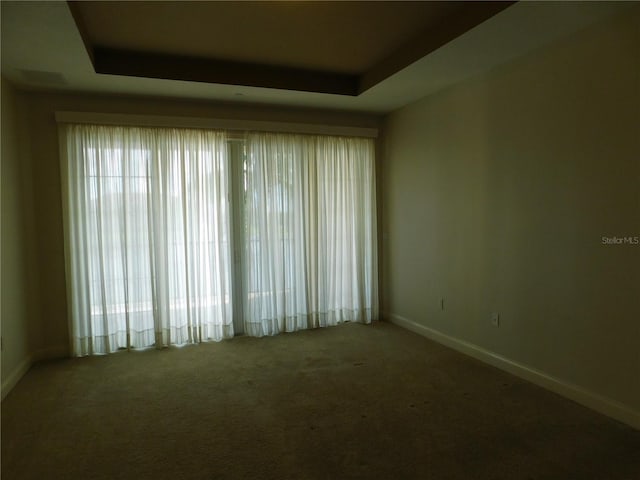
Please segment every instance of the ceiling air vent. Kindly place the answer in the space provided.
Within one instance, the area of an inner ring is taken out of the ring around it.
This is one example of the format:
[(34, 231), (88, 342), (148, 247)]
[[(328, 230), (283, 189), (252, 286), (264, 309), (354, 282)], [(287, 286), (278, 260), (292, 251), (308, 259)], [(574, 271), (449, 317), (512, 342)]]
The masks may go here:
[(67, 83), (64, 77), (60, 73), (54, 72), (34, 70), (19, 70), (24, 80), (29, 83), (34, 84), (46, 86), (55, 86), (66, 85)]

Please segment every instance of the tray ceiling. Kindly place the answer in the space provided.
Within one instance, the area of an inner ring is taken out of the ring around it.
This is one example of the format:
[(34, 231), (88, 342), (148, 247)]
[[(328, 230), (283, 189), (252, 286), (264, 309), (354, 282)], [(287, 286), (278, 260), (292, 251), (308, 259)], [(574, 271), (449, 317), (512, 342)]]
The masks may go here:
[(291, 1), (269, 2), (68, 2), (97, 73), (273, 88), (356, 96), (416, 60), (510, 6), (513, 2), (346, 2)]
[(1, 1), (1, 55), (3, 76), (22, 89), (165, 97), (223, 102), (308, 107), (378, 113), (387, 113), (448, 86), (487, 71), (625, 9), (634, 7), (634, 2), (420, 2), (326, 2), (304, 1), (276, 2), (26, 2)]

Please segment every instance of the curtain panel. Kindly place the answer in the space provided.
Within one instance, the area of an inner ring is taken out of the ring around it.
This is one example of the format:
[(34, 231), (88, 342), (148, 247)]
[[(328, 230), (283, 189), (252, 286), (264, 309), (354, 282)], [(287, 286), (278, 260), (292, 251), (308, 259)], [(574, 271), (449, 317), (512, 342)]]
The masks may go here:
[(249, 133), (247, 137), (245, 212), (246, 235), (243, 274), (245, 294), (244, 316), (246, 333), (255, 336), (270, 335), (302, 329), (330, 326), (346, 321), (369, 323), (378, 316), (376, 221), (374, 143), (372, 139), (261, 133)]
[(72, 347), (75, 355), (106, 353), (121, 349), (197, 342), (210, 339), (217, 340), (233, 335), (231, 298), (229, 189), (225, 134), (219, 132), (200, 130), (64, 125), (61, 134), (63, 176), (66, 180), (65, 203), (67, 269)]

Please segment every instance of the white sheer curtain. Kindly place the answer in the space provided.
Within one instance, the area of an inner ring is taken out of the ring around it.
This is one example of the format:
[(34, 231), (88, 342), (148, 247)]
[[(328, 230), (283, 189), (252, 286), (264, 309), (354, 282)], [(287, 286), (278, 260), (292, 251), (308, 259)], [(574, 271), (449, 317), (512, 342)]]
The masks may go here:
[(374, 144), (372, 139), (259, 133), (252, 133), (247, 136), (247, 149), (245, 195), (245, 246), (243, 279), (245, 332), (253, 336), (272, 335), (280, 332), (333, 325), (346, 321), (368, 322), (378, 317), (376, 218)]
[(229, 168), (225, 135), (215, 131), (82, 125), (62, 125), (61, 130), (61, 154), (65, 192), (66, 249), (72, 348), (76, 355), (113, 352), (118, 349), (179, 344), (221, 339), (232, 335), (230, 214), (229, 209)]

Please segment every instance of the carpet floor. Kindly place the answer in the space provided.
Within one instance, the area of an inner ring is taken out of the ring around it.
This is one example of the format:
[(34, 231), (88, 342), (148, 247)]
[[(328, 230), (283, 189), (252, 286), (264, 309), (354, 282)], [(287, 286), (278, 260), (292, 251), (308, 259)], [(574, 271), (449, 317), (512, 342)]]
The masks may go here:
[(388, 323), (379, 322), (371, 326), (354, 324), (259, 339), (246, 337), (194, 346), (36, 363), (2, 403), (2, 478), (6, 480), (31, 479), (414, 479), (559, 479), (640, 480), (640, 432), (531, 384)]

